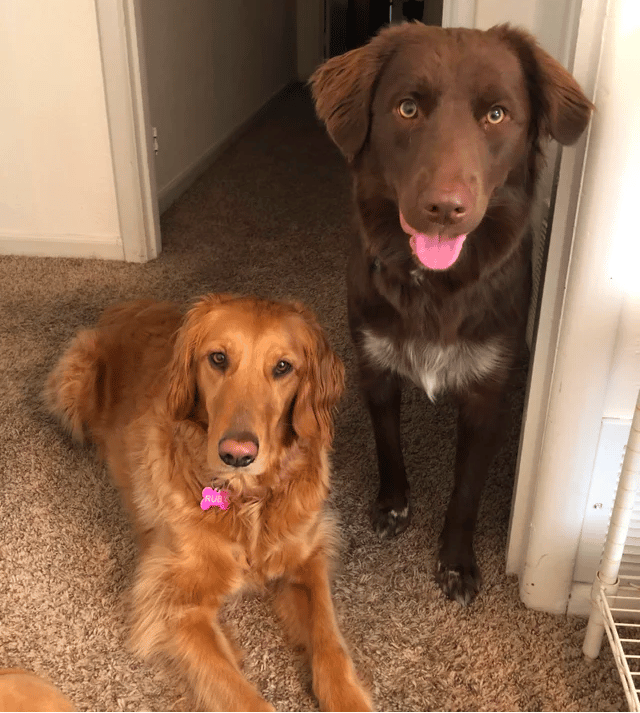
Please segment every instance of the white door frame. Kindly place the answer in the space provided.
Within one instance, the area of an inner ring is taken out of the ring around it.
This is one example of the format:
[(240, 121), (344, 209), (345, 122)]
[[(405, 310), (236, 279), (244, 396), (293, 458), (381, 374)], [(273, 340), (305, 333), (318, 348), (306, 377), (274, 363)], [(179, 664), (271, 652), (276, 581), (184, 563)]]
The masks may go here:
[(443, 0), (443, 10), (442, 27), (463, 27), (474, 28), (476, 15), (476, 0)]
[(587, 134), (575, 148), (563, 151), (537, 339), (531, 372), (513, 506), (507, 558), (507, 572), (519, 575), (521, 598), (528, 607), (558, 613), (567, 612), (597, 448), (623, 301), (622, 285), (613, 278), (612, 254), (623, 237), (614, 231), (616, 208), (615, 201), (601, 197), (605, 183), (616, 187), (622, 178), (605, 156), (618, 156), (612, 137), (619, 136), (617, 115), (626, 113), (618, 95), (624, 93), (625, 81), (618, 80), (619, 92), (611, 92), (611, 76), (601, 77), (601, 50), (610, 6), (636, 0), (592, 0), (582, 4), (573, 72), (588, 96), (596, 98), (597, 109)]
[(130, 262), (144, 262), (154, 258), (161, 252), (161, 245), (152, 135), (150, 120), (139, 8), (136, 0), (95, 0), (102, 64), (120, 231), (123, 248), (123, 259)]

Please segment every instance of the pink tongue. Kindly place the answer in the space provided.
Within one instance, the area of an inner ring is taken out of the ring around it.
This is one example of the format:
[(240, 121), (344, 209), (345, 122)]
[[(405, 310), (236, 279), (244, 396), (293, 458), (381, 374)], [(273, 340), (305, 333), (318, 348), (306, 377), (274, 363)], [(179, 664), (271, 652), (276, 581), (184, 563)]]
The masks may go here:
[(411, 236), (410, 244), (413, 251), (423, 265), (433, 270), (445, 270), (452, 266), (458, 258), (467, 234), (465, 234), (452, 238), (442, 238), (438, 235), (429, 235), (417, 232), (407, 224), (404, 218), (400, 213), (400, 222), (404, 231)]

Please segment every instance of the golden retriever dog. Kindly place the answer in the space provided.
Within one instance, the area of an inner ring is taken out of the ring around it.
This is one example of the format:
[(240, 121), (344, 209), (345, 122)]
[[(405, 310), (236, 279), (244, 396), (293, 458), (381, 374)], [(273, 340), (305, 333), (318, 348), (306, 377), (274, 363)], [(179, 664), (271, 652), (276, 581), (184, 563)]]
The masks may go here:
[(116, 305), (105, 312), (95, 329), (79, 332), (48, 379), (45, 396), (51, 410), (78, 440), (91, 439), (107, 463), (132, 516), (139, 543), (139, 558), (132, 596), (132, 646), (139, 655), (166, 654), (179, 666), (191, 684), (200, 705), (212, 710), (273, 710), (242, 674), (234, 647), (219, 625), (218, 612), (226, 599), (248, 588), (272, 587), (278, 612), (295, 643), (304, 645), (309, 653), (315, 694), (324, 710), (368, 710), (372, 704), (358, 678), (336, 622), (330, 589), (330, 567), (336, 541), (335, 523), (325, 504), (330, 485), (329, 453), (333, 434), (332, 412), (344, 388), (344, 368), (312, 314), (300, 305), (226, 295), (206, 295), (184, 315), (171, 303), (140, 301)]

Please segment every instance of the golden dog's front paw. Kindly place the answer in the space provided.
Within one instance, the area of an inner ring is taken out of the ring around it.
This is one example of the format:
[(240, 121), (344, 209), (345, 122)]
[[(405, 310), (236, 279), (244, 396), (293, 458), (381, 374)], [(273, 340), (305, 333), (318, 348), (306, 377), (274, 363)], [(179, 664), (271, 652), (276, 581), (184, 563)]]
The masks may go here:
[(369, 695), (363, 687), (356, 681), (343, 681), (342, 683), (329, 687), (325, 687), (323, 692), (319, 692), (318, 697), (322, 710), (327, 711), (370, 711), (374, 709)]
[(342, 692), (334, 707), (326, 710), (343, 711), (373, 711), (373, 706), (368, 694), (363, 690), (355, 687), (351, 690)]

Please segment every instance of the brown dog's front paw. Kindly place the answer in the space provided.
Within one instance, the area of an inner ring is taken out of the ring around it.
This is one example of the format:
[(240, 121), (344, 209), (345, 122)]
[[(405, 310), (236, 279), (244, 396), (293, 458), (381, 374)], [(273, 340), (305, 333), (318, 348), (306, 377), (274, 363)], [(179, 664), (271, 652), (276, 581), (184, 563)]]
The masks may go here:
[(374, 530), (380, 539), (387, 539), (399, 535), (409, 526), (411, 517), (411, 509), (409, 501), (406, 499), (399, 503), (394, 503), (387, 499), (378, 499), (374, 504), (372, 510), (372, 522)]
[(462, 606), (468, 606), (475, 598), (480, 591), (482, 579), (479, 569), (474, 559), (472, 563), (468, 566), (460, 565), (446, 565), (440, 560), (437, 566), (435, 577), (437, 583), (448, 598), (457, 602)]

